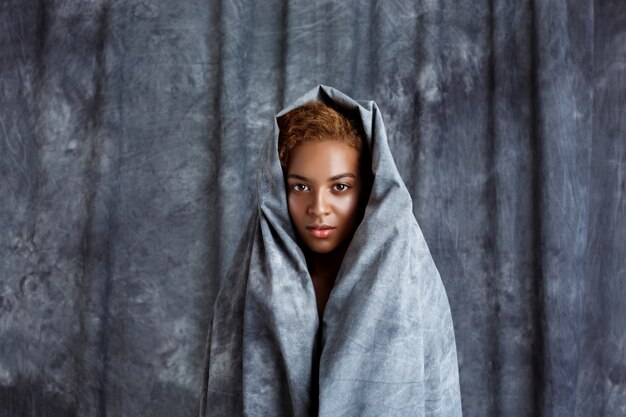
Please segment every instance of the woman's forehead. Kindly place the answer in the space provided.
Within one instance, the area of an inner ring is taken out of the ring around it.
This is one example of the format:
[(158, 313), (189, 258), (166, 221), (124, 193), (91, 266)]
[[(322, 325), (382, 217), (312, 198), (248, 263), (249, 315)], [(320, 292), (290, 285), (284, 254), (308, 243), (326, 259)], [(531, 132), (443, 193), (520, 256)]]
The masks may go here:
[(357, 150), (347, 144), (334, 140), (328, 140), (324, 141), (314, 141), (303, 143), (294, 148), (291, 152), (287, 169), (287, 174), (293, 174), (310, 179), (321, 180), (325, 181), (335, 176), (346, 173), (350, 173), (357, 177), (359, 168), (359, 154)]

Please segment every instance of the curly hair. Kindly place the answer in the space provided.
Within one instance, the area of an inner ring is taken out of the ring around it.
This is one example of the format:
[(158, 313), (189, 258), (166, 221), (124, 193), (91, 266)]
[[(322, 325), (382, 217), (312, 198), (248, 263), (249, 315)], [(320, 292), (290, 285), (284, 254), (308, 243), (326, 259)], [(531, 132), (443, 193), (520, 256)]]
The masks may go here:
[(278, 118), (279, 133), (278, 146), (279, 159), (283, 169), (287, 167), (290, 155), (293, 149), (300, 144), (311, 141), (337, 140), (355, 148), (360, 155), (363, 145), (363, 139), (355, 122), (345, 115), (323, 103), (315, 101), (310, 101)]

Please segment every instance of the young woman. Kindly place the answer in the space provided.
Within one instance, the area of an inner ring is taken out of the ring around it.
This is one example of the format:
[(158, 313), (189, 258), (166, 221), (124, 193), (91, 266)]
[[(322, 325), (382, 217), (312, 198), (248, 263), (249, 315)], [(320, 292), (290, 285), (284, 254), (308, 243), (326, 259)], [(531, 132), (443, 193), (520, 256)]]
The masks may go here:
[(412, 212), (412, 202), (392, 160), (382, 120), (374, 102), (356, 102), (333, 88), (319, 86), (277, 115), (276, 133), (261, 155), (258, 177), (258, 202), (225, 283), (218, 296), (209, 333), (201, 415), (214, 416), (262, 415), (275, 416), (461, 416), (461, 407), (455, 342), (449, 306), (440, 277)]
[(333, 108), (320, 102), (312, 101), (291, 111), (278, 119), (279, 129), (278, 153), (285, 179), (287, 203), (293, 226), (306, 259), (309, 273), (315, 290), (318, 312), (321, 317), (349, 243), (362, 218), (370, 189), (371, 173), (369, 151), (359, 131), (357, 123)]

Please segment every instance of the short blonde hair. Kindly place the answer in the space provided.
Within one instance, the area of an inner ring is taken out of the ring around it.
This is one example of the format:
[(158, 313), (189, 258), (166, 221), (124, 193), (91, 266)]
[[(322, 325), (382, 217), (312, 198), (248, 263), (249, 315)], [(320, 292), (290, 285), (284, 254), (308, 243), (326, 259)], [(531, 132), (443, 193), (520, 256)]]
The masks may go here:
[(311, 141), (336, 140), (354, 147), (360, 155), (363, 145), (363, 141), (355, 122), (345, 115), (322, 102), (310, 101), (278, 118), (279, 133), (278, 146), (279, 159), (283, 169), (287, 167), (292, 150), (298, 145)]

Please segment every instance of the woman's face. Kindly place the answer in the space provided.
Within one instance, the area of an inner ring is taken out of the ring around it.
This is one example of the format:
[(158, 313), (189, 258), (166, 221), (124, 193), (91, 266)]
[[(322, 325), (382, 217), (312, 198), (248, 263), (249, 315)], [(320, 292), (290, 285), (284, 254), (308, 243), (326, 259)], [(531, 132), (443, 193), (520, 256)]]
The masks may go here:
[(315, 141), (302, 143), (294, 148), (291, 152), (286, 172), (287, 196), (289, 212), (298, 235), (310, 250), (317, 253), (329, 253), (341, 245), (350, 241), (360, 221), (359, 210), (359, 198), (362, 191), (362, 181), (359, 170), (359, 155), (357, 150), (347, 144), (334, 140), (327, 140), (319, 142)]

